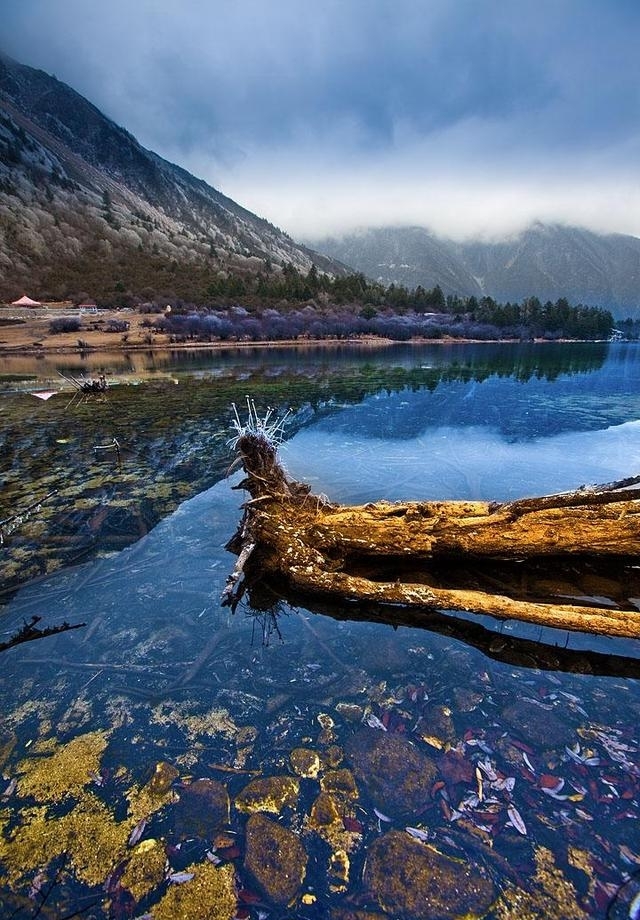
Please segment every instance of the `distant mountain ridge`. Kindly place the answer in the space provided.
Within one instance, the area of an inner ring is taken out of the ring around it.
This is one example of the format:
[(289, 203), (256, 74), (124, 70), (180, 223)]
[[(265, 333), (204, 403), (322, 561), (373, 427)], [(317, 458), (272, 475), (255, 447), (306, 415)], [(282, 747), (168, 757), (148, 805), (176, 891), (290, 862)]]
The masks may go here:
[(640, 316), (640, 239), (622, 234), (600, 235), (584, 229), (536, 223), (514, 239), (491, 243), (481, 241), (460, 243), (439, 237), (423, 227), (392, 227), (369, 229), (340, 238), (334, 237), (314, 241), (313, 245), (329, 256), (344, 262), (386, 285), (393, 283), (431, 288), (438, 284), (445, 293), (480, 297), (488, 294), (499, 302), (516, 301), (535, 294), (543, 302), (565, 297), (571, 302), (610, 309), (616, 316)]
[(39, 298), (67, 296), (71, 291), (93, 297), (135, 294), (147, 299), (173, 297), (201, 301), (216, 288), (216, 279), (273, 274), (288, 262), (304, 275), (313, 266), (334, 275), (345, 274), (348, 266), (388, 285), (392, 283), (431, 288), (439, 284), (445, 293), (516, 301), (534, 294), (543, 301), (565, 297), (571, 301), (610, 309), (617, 317), (640, 316), (640, 239), (622, 235), (604, 236), (571, 227), (534, 225), (517, 238), (499, 243), (458, 243), (439, 237), (422, 227), (370, 229), (347, 237), (318, 241), (311, 250), (180, 167), (143, 148), (135, 138), (70, 87), (43, 72), (18, 63), (0, 54), (0, 299), (11, 300), (26, 291)]
[(151, 287), (159, 275), (168, 292), (189, 286), (218, 272), (238, 273), (259, 271), (263, 264), (292, 263), (299, 271), (308, 271), (313, 263), (321, 270), (341, 273), (344, 269), (333, 261), (294, 242), (288, 235), (181, 168), (142, 147), (131, 134), (114, 123), (71, 87), (44, 73), (0, 55), (0, 298), (28, 288), (41, 296), (43, 288), (60, 295), (63, 288), (79, 284), (81, 289), (114, 285)]

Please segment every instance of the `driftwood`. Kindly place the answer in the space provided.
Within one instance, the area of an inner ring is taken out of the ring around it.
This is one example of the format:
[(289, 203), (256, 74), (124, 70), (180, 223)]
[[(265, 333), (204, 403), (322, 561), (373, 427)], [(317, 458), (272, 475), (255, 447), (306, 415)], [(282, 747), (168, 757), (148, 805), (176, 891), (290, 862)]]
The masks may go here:
[(290, 480), (280, 465), (275, 445), (261, 431), (241, 433), (235, 443), (247, 477), (235, 488), (244, 488), (250, 493), (238, 531), (226, 547), (240, 557), (223, 593), (222, 603), (235, 609), (246, 589), (269, 589), (275, 596), (290, 599), (309, 597), (321, 602), (384, 605), (427, 611), (463, 611), (557, 628), (618, 637), (640, 638), (640, 610), (634, 605), (640, 597), (640, 488), (640, 477), (565, 493), (502, 503), (480, 501), (378, 502), (360, 506), (339, 506), (311, 493), (306, 485)]

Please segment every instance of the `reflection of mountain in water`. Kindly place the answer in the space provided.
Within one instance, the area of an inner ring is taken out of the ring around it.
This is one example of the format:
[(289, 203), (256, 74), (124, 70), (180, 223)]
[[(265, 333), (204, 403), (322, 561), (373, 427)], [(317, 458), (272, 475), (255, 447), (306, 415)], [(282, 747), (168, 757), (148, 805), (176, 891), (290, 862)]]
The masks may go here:
[[(602, 427), (625, 415), (615, 395), (624, 395), (626, 417), (635, 397), (628, 381), (635, 380), (636, 352), (631, 346), (583, 345), (482, 345), (397, 346), (372, 348), (311, 346), (300, 349), (231, 349), (206, 353), (164, 355), (162, 369), (168, 375), (133, 386), (112, 386), (104, 400), (94, 400), (68, 411), (65, 393), (41, 404), (26, 392), (4, 395), (0, 446), (6, 471), (0, 520), (55, 491), (40, 513), (11, 534), (0, 567), (3, 585), (13, 585), (98, 551), (117, 551), (140, 537), (185, 499), (207, 488), (224, 476), (232, 458), (227, 443), (231, 433), (232, 403), (242, 406), (248, 393), (259, 406), (294, 407), (294, 416), (287, 435), (327, 417), (340, 438), (356, 431), (365, 438), (380, 432), (399, 440), (424, 430), (426, 423), (489, 425), (512, 436), (528, 436), (550, 424), (552, 430)], [(116, 438), (121, 446), (122, 465), (117, 464), (114, 452), (94, 450)], [(352, 406), (350, 415), (339, 407)]]
[(376, 345), (369, 342), (365, 346), (348, 344), (308, 344), (289, 348), (249, 347), (103, 354), (43, 356), (38, 358), (21, 356), (3, 358), (3, 373), (0, 377), (0, 392), (33, 387), (33, 380), (59, 385), (59, 373), (70, 377), (95, 376), (102, 372), (126, 382), (148, 381), (159, 375), (231, 379), (239, 373), (247, 379), (293, 375), (336, 388), (339, 397), (343, 380), (357, 379), (366, 384), (366, 393), (381, 387), (393, 389), (407, 385), (434, 388), (442, 380), (483, 380), (492, 375), (509, 376), (525, 381), (535, 376), (553, 380), (562, 374), (583, 374), (599, 370), (607, 359), (620, 350), (603, 343), (565, 344), (478, 344), (426, 345), (410, 344)]
[(327, 494), (332, 501), (358, 503), (385, 499), (393, 501), (428, 500), (508, 500), (571, 490), (587, 483), (609, 482), (638, 474), (638, 458), (640, 454), (640, 420), (593, 431), (566, 431), (525, 440), (509, 439), (491, 426), (473, 425), (432, 426), (414, 438), (384, 437), (384, 431), (367, 428), (363, 433), (350, 409), (345, 409), (338, 418), (324, 421), (303, 431), (282, 447), (283, 460), (293, 478), (307, 481), (314, 492)]

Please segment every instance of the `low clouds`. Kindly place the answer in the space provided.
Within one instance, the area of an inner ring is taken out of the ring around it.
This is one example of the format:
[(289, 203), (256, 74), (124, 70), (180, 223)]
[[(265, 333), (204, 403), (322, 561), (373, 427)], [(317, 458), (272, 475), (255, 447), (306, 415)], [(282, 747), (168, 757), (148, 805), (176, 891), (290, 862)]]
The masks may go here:
[(372, 223), (421, 224), (451, 236), (510, 234), (536, 219), (582, 224), (598, 230), (640, 233), (640, 186), (636, 171), (640, 147), (640, 69), (637, 48), (640, 7), (636, 2), (589, 0), (456, 0), (326, 0), (304, 4), (290, 0), (184, 0), (180, 3), (161, 0), (112, 1), (106, 4), (76, 0), (4, 0), (4, 48), (20, 61), (43, 68), (76, 88), (149, 147), (184, 166), (296, 236), (312, 237)]

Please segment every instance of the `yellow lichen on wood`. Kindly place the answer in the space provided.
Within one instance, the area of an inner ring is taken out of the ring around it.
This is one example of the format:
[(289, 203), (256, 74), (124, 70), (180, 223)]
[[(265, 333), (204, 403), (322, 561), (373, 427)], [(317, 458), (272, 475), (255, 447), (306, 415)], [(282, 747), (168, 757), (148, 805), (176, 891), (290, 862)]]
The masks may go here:
[(640, 610), (620, 610), (564, 604), (542, 604), (516, 600), (506, 596), (477, 591), (430, 588), (420, 584), (405, 584), (373, 581), (339, 573), (325, 572), (315, 567), (293, 568), (290, 574), (292, 587), (301, 591), (331, 598), (483, 613), (502, 619), (514, 619), (564, 630), (573, 630), (629, 638), (640, 638)]

